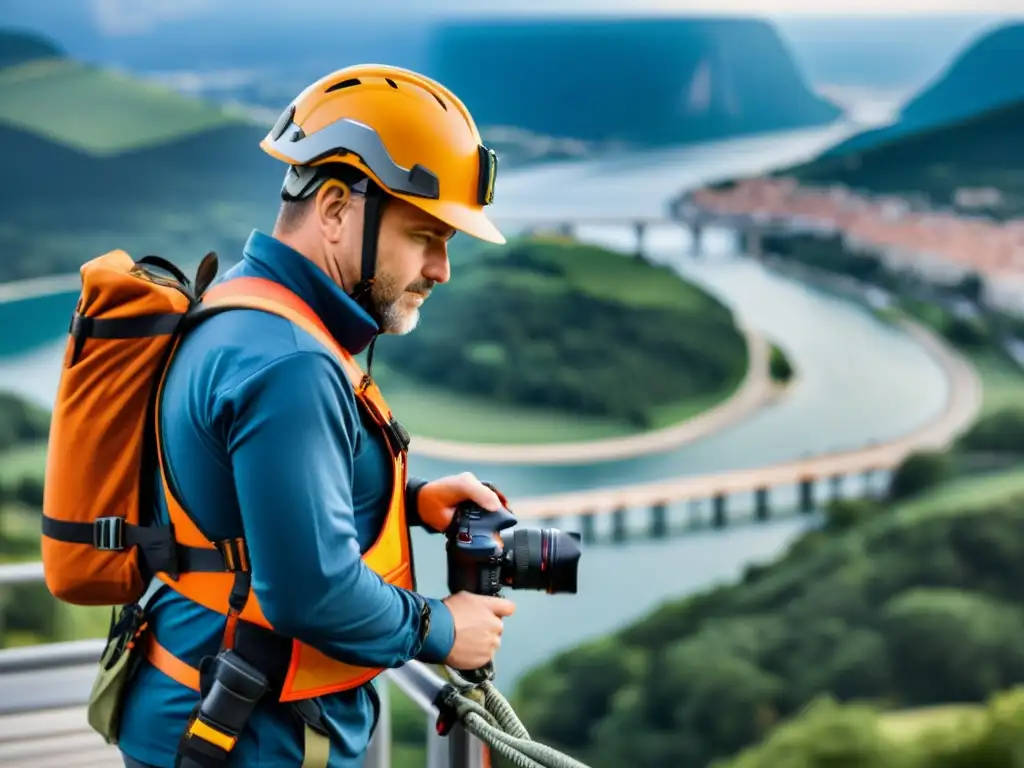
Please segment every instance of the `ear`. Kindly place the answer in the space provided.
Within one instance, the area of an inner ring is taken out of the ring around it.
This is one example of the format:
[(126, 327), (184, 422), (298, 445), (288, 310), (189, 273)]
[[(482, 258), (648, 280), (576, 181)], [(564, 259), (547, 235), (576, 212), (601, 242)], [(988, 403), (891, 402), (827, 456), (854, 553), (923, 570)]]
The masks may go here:
[(325, 236), (330, 242), (335, 243), (339, 241), (341, 237), (343, 213), (351, 197), (350, 187), (343, 182), (335, 179), (330, 179), (323, 183), (317, 193), (315, 206), (321, 228)]

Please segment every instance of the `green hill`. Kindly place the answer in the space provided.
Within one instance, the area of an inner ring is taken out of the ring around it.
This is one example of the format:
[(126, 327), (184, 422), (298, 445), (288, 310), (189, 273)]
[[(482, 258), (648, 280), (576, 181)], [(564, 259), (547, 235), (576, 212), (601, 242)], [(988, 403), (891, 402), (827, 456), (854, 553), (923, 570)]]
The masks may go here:
[(1024, 63), (1024, 24), (1011, 23), (1001, 25), (981, 35), (954, 59), (944, 71), (917, 94), (902, 108), (895, 124), (857, 134), (829, 150), (829, 154), (840, 155), (862, 150), (922, 131), (957, 122), (998, 107), (1024, 99), (1024, 84), (1016, 74)]
[[(741, 580), (667, 603), (644, 618), (607, 637), (568, 650), (522, 677), (513, 701), (534, 738), (561, 747), (597, 768), (616, 766), (698, 768), (761, 741), (776, 724), (794, 716), (816, 697), (827, 694), (841, 701), (865, 701), (890, 709), (983, 701), (995, 692), (1024, 682), (1024, 652), (1019, 639), (1024, 628), (1024, 472), (1014, 471), (956, 479), (901, 503), (845, 502), (831, 510), (823, 527), (805, 534), (774, 562), (749, 566)], [(873, 766), (885, 763), (804, 762), (793, 752), (790, 762), (740, 764), (772, 766)]]
[(276, 192), (284, 170), (257, 147), (267, 129), (245, 116), (112, 70), (88, 65), (66, 58), (55, 44), (11, 29), (0, 36), (0, 96), (0, 175), (9, 181), (0, 190), (0, 282), (75, 271), (84, 261), (115, 247), (134, 253), (154, 253), (191, 263), (212, 247), (231, 261), (253, 226), (269, 226), (277, 207)]
[(994, 188), (1000, 192), (1002, 200), (991, 212), (1002, 217), (1019, 216), (1024, 210), (1024, 145), (1019, 141), (1024, 128), (1024, 99), (953, 124), (896, 139), (886, 143), (840, 156), (824, 155), (807, 163), (775, 171), (775, 176), (789, 176), (809, 185), (841, 184), (860, 190), (875, 193), (900, 193), (925, 196), (934, 206), (954, 205), (956, 190), (963, 188)]
[(0, 34), (0, 60), (19, 62), (0, 70), (0, 174), (9, 181), (0, 191), (0, 282), (75, 271), (87, 259), (116, 247), (135, 253), (156, 253), (190, 264), (212, 247), (232, 261), (253, 226), (270, 226), (277, 207), (276, 191), (283, 175), (282, 167), (257, 147), (267, 129), (243, 115), (113, 71), (87, 65), (57, 55), (56, 47), (10, 31)]
[(127, 75), (65, 59), (41, 59), (0, 69), (0, 124), (21, 129), (59, 144), (93, 155), (110, 155), (157, 145), (223, 126), (249, 124), (251, 120), (218, 106), (179, 94), (163, 86), (145, 82)]
[(28, 31), (10, 29), (6, 30), (0, 29), (0, 69), (39, 60), (54, 59), (61, 59), (65, 54), (62, 48), (55, 42), (41, 35)]
[(612, 437), (675, 424), (719, 402), (735, 390), (747, 370), (747, 346), (728, 309), (711, 296), (668, 270), (594, 246), (551, 238), (524, 238), (499, 248), (472, 248), (453, 254), (453, 281), (437, 288), (423, 309), (423, 322), (413, 335), (380, 340), (373, 365), (391, 405), (412, 433), (446, 439), (501, 443), (558, 442)]

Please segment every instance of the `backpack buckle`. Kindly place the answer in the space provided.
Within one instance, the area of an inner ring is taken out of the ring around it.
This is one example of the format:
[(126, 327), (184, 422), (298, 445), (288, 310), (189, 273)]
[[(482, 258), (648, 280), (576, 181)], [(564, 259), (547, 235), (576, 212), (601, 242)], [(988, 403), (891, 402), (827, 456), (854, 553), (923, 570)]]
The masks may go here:
[(119, 517), (105, 517), (94, 520), (93, 544), (96, 549), (106, 551), (115, 551), (124, 549), (124, 519)]

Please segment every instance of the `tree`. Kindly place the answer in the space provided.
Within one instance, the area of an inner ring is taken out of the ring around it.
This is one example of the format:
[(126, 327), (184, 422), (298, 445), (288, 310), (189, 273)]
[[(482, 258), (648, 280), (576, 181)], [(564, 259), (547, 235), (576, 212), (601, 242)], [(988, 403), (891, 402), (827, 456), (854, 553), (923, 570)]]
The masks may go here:
[(960, 439), (961, 446), (969, 450), (1014, 453), (1024, 452), (1024, 408), (1010, 406), (982, 418)]
[(891, 502), (914, 495), (939, 484), (950, 477), (952, 470), (951, 456), (943, 452), (919, 452), (909, 456), (897, 467), (890, 481), (888, 493)]
[(841, 532), (857, 526), (868, 520), (872, 519), (882, 511), (882, 507), (880, 503), (872, 499), (838, 499), (829, 503), (825, 510), (825, 530), (832, 532)]
[(647, 660), (642, 650), (626, 648), (608, 638), (558, 656), (554, 661), (554, 670), (540, 670), (526, 675), (519, 683), (513, 704), (524, 723), (539, 740), (568, 749), (583, 749), (590, 744), (589, 724), (601, 720), (610, 710), (616, 692), (645, 671)]
[(976, 272), (971, 272), (962, 278), (955, 288), (955, 292), (973, 302), (980, 305), (983, 301), (984, 285), (980, 276)]
[(45, 440), (48, 434), (50, 416), (48, 412), (30, 403), (21, 397), (9, 392), (0, 392), (0, 452), (22, 443)]
[(894, 747), (881, 731), (877, 713), (867, 706), (841, 706), (828, 697), (822, 697), (812, 702), (801, 716), (782, 725), (773, 732), (764, 743), (746, 750), (732, 759), (714, 762), (710, 768), (840, 768), (910, 768), (906, 757), (897, 753)]
[(990, 342), (990, 334), (988, 328), (980, 318), (951, 317), (948, 321), (943, 332), (947, 339), (957, 346), (968, 349), (976, 349), (984, 346)]
[(43, 505), (44, 495), (44, 482), (41, 478), (30, 476), (25, 476), (20, 479), (15, 487), (12, 495), (15, 500), (24, 505), (33, 509), (41, 510)]
[(954, 589), (935, 589), (921, 588), (907, 591), (890, 601), (883, 610), (883, 624), (894, 681), (906, 705), (919, 705), (937, 702), (973, 702), (982, 700), (993, 691), (1024, 681), (1024, 651), (1019, 642), (1024, 633), (1024, 617), (1016, 607), (985, 596)]
[(783, 688), (783, 681), (766, 672), (750, 659), (723, 649), (719, 650), (704, 642), (684, 641), (668, 649), (663, 667), (656, 681), (664, 684), (668, 697), (652, 693), (660, 708), (670, 707), (671, 730), (699, 735), (701, 761), (731, 753), (762, 737), (779, 719), (778, 704)]
[(794, 372), (793, 368), (789, 360), (785, 354), (780, 348), (773, 344), (771, 348), (769, 369), (770, 367), (770, 375), (773, 381), (784, 383), (788, 382), (792, 377)]

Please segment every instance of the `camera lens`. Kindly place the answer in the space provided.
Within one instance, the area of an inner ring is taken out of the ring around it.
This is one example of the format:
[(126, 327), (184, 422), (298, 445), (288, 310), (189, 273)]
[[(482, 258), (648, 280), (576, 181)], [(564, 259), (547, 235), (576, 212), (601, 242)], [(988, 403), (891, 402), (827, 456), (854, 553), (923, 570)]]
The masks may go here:
[(528, 528), (515, 530), (512, 534), (511, 546), (506, 545), (502, 574), (502, 581), (511, 588), (541, 590), (550, 593), (577, 593), (577, 581), (578, 563), (581, 554), (579, 534), (565, 532), (551, 528)]

